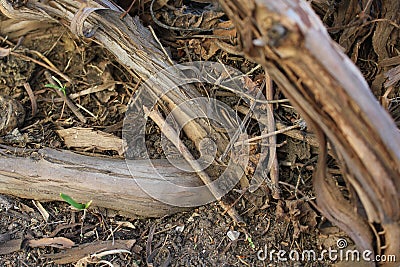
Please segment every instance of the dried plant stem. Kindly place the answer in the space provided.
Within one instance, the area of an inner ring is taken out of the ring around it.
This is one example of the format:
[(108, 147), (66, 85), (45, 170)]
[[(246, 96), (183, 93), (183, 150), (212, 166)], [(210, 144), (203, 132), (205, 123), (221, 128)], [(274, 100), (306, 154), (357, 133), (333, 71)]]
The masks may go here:
[[(147, 107), (143, 107), (145, 114), (149, 117), (158, 125), (165, 136), (172, 142), (192, 168), (197, 174), (204, 183), (209, 189), (211, 193), (215, 196), (220, 196), (221, 194), (218, 189), (212, 185), (212, 181), (208, 174), (204, 171), (203, 171), (201, 166), (195, 159), (191, 153), (181, 140), (178, 134), (173, 127), (168, 124), (163, 117), (159, 112), (155, 110), (149, 111)], [(231, 207), (216, 197), (220, 206), (224, 209), (224, 211), (230, 215), (235, 222), (239, 225), (245, 225), (243, 220), (233, 207)]]
[[(276, 199), (280, 199), (279, 178), (279, 169), (277, 156), (276, 151), (276, 146), (271, 146), (269, 149), (269, 156), (268, 160), (271, 164), (266, 165), (271, 166), (270, 171), (270, 177), (272, 184), (272, 196)], [(266, 95), (267, 101), (273, 100), (273, 91), (272, 80), (266, 68), (264, 68), (265, 73)], [(275, 128), (275, 120), (273, 114), (273, 104), (268, 104), (267, 108), (271, 111), (268, 113), (272, 115), (267, 117), (268, 124), (267, 129), (272, 132)], [(276, 144), (276, 139), (277, 141), (276, 135), (269, 136), (269, 144)]]

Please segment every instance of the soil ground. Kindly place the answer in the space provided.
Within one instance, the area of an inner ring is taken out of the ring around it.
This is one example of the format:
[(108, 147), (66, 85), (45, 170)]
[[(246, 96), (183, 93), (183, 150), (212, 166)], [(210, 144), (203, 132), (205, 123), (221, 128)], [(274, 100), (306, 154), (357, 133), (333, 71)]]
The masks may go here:
[[(348, 249), (354, 245), (344, 233), (324, 219), (318, 211), (314, 202), (311, 179), (317, 154), (315, 149), (305, 142), (279, 134), (277, 151), (279, 163), (282, 199), (278, 200), (272, 198), (266, 184), (253, 193), (236, 189), (228, 194), (227, 199), (244, 219), (246, 226), (236, 227), (231, 218), (215, 203), (184, 212), (162, 218), (142, 219), (131, 219), (92, 207), (86, 212), (73, 210), (63, 201), (40, 203), (49, 214), (49, 218), (46, 222), (33, 200), (16, 198), (11, 196), (0, 196), (0, 245), (7, 240), (19, 240), (23, 243), (19, 251), (0, 255), (0, 266), (74, 266), (77, 261), (66, 264), (57, 264), (49, 255), (59, 253), (62, 249), (51, 247), (33, 247), (26, 241), (46, 237), (65, 237), (80, 245), (84, 244), (93, 245), (98, 241), (132, 240), (129, 253), (121, 252), (102, 257), (103, 263), (80, 262), (81, 266), (107, 266), (106, 260), (114, 266), (327, 266), (333, 265), (329, 258), (310, 260), (301, 260), (302, 251), (315, 251), (317, 258), (324, 249), (337, 249), (337, 240), (346, 239)], [(20, 47), (20, 52), (38, 58), (33, 51), (37, 51), (48, 58), (55, 66), (74, 81), (74, 85), (66, 83), (67, 94), (80, 92), (92, 86), (113, 82), (113, 86), (100, 92), (79, 97), (74, 100), (90, 112), (84, 113), (88, 123), (82, 123), (74, 116), (54, 90), (45, 86), (44, 68), (32, 62), (13, 56), (0, 59), (0, 94), (11, 96), (22, 104), (26, 112), (26, 118), (19, 131), (0, 139), (2, 144), (28, 148), (50, 147), (66, 149), (64, 142), (54, 130), (75, 126), (98, 129), (121, 137), (121, 127), (117, 126), (123, 119), (127, 104), (135, 89), (135, 83), (108, 51), (92, 42), (78, 40), (66, 29), (56, 26), (26, 36)], [(197, 37), (179, 39), (166, 29), (154, 26), (161, 41), (170, 50), (174, 60), (181, 62), (192, 60), (218, 60), (246, 72), (257, 66), (241, 57), (220, 49), (211, 52), (210, 47), (204, 47)], [(373, 64), (366, 62), (368, 55), (368, 39), (360, 47), (357, 63), (365, 75), (369, 83), (373, 83), (376, 73)], [(290, 103), (275, 106), (275, 116), (289, 125), (301, 117), (291, 108)], [(149, 147), (153, 158), (163, 157), (159, 144), (159, 128), (149, 125), (148, 133)], [(331, 6), (316, 10), (329, 26), (333, 26), (340, 11), (334, 0)], [(31, 86), (37, 102), (37, 113), (33, 115), (31, 101), (23, 86), (27, 80)], [(288, 253), (294, 250), (300, 254), (300, 260), (278, 260), (278, 250)], [(335, 162), (331, 160), (330, 170), (340, 182), (340, 176)], [(148, 11), (137, 12), (145, 23), (151, 23)], [(166, 23), (170, 19), (161, 7), (156, 13)], [(340, 41), (341, 30), (330, 32), (335, 40)], [(5, 40), (5, 36), (0, 36), (0, 46), (15, 44)], [(114, 151), (102, 151), (106, 156), (119, 157)], [(204, 5), (200, 4), (190, 7), (200, 12)], [(224, 101), (231, 104), (237, 100), (227, 97)], [(89, 150), (84, 152), (94, 155), (100, 151)], [(284, 98), (277, 88), (276, 98)], [(374, 91), (378, 98), (385, 92)], [(254, 82), (260, 72), (251, 75)], [(348, 55), (353, 56), (354, 50), (348, 49)]]

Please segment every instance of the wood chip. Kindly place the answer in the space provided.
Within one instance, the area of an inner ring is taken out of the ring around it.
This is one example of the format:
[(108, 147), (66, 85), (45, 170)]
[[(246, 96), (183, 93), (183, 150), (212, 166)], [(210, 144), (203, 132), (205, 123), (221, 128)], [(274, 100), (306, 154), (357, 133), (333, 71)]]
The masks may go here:
[(100, 131), (97, 131), (90, 128), (73, 127), (66, 129), (56, 131), (60, 137), (64, 139), (65, 145), (69, 148), (74, 148), (97, 149), (102, 151), (109, 150), (117, 151), (119, 155), (122, 155), (124, 152), (122, 139), (119, 138), (111, 134)]

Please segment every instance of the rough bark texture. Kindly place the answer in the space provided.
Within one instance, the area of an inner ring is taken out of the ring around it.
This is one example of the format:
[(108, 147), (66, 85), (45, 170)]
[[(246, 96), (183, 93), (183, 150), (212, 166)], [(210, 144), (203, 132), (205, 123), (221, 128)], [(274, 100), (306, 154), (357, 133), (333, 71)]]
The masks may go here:
[[(234, 22), (240, 35), (242, 48), (247, 57), (265, 66), (271, 76), (318, 134), (323, 145), (326, 137), (333, 145), (347, 170), (346, 177), (361, 201), (367, 215), (365, 219), (355, 211), (355, 203), (351, 203), (345, 199), (325, 172), (325, 146), (321, 147), (320, 170), (316, 172), (314, 182), (318, 203), (323, 209), (326, 216), (332, 221), (347, 231), (361, 249), (371, 249), (374, 243), (374, 238), (369, 223), (378, 223), (385, 230), (384, 237), (385, 253), (399, 256), (400, 246), (400, 135), (392, 119), (379, 105), (359, 71), (330, 38), (319, 19), (305, 1), (295, 0), (267, 0), (253, 1), (236, 0), (232, 1), (219, 1), (222, 7)], [(376, 253), (382, 253), (378, 247)]]
[[(114, 159), (83, 156), (67, 151), (60, 151), (49, 149), (45, 149), (31, 153), (30, 157), (6, 156), (4, 154), (0, 156), (0, 193), (9, 194), (24, 198), (48, 201), (61, 201), (60, 192), (69, 195), (79, 202), (85, 203), (93, 199), (93, 206), (102, 207), (118, 211), (118, 213), (132, 217), (160, 217), (178, 212), (185, 209), (159, 202), (148, 195), (139, 187), (136, 180), (148, 181), (161, 191), (166, 181), (158, 177), (163, 177), (172, 182), (187, 186), (198, 186), (203, 184), (195, 174), (191, 175), (183, 172), (172, 166), (165, 160), (152, 161), (153, 165), (148, 161), (138, 160), (129, 168), (135, 170), (134, 174), (130, 172), (125, 161)], [(172, 193), (174, 198), (192, 198), (191, 193), (183, 190)]]

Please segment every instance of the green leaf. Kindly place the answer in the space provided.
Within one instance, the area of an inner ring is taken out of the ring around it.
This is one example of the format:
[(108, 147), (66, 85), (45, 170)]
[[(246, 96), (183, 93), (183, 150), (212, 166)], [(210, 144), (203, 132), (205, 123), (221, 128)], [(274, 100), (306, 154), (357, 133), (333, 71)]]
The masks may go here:
[(255, 249), (255, 245), (252, 240), (251, 237), (247, 237), (247, 240), (249, 244), (252, 249)]
[(52, 78), (58, 85), (52, 84), (46, 84), (45, 87), (48, 88), (56, 89), (63, 92), (64, 95), (66, 95), (66, 86), (62, 84), (60, 80), (54, 76), (51, 76)]
[(46, 88), (50, 88), (60, 90), (62, 89), (58, 86), (53, 84), (46, 84), (45, 86)]
[(91, 206), (92, 200), (91, 200), (85, 204), (85, 209), (89, 208), (90, 204)]
[(92, 201), (93, 200), (91, 200), (85, 204), (79, 203), (74, 200), (74, 199), (67, 195), (66, 194), (60, 193), (60, 197), (69, 204), (73, 207), (79, 210), (84, 210), (88, 208), (91, 205)]
[(66, 94), (66, 88), (64, 87), (59, 90), (62, 91), (65, 96)]

